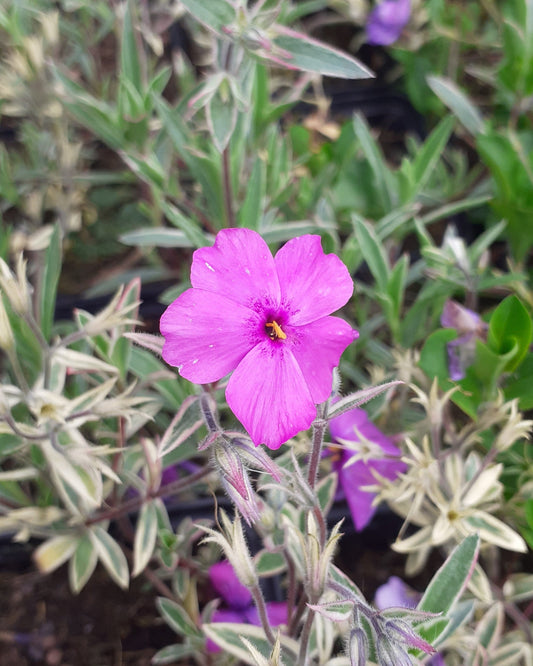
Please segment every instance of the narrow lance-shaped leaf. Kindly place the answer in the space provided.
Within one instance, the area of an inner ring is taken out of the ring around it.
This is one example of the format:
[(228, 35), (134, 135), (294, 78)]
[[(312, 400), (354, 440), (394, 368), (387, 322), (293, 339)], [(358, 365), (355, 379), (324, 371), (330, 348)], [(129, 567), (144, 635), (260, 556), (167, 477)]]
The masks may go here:
[(135, 35), (135, 31), (132, 18), (132, 4), (131, 0), (127, 0), (125, 8), (122, 33), (120, 60), (122, 76), (130, 82), (138, 92), (141, 88), (141, 70), (138, 51), (138, 44)]
[(333, 405), (330, 408), (327, 415), (328, 419), (334, 418), (356, 407), (358, 407), (397, 385), (403, 384), (401, 380), (396, 380), (356, 392), (344, 397)]
[(358, 218), (354, 218), (353, 221), (356, 236), (358, 241), (364, 258), (372, 275), (376, 282), (379, 291), (385, 295), (390, 277), (390, 269), (384, 249), (373, 228), (366, 222)]
[(96, 566), (98, 559), (97, 552), (90, 539), (87, 535), (83, 535), (79, 540), (74, 554), (69, 563), (69, 582), (71, 590), (76, 594), (79, 593), (91, 576)]
[(391, 174), (380, 149), (379, 145), (372, 135), (367, 122), (361, 114), (357, 113), (354, 118), (353, 123), (354, 131), (366, 159), (373, 173), (376, 189), (382, 201), (383, 206), (388, 213), (393, 207), (393, 188), (390, 182), (391, 178)]
[(173, 601), (164, 597), (160, 597), (155, 601), (159, 612), (165, 621), (178, 635), (198, 638), (202, 635), (200, 631), (193, 622), (185, 609)]
[(76, 537), (69, 535), (59, 535), (46, 541), (37, 548), (33, 555), (34, 560), (38, 567), (41, 573), (49, 573), (55, 570), (71, 557), (75, 550), (78, 542)]
[(454, 550), (437, 572), (428, 586), (417, 608), (424, 611), (436, 613), (446, 613), (457, 602), (466, 586), (476, 563), (479, 550), (480, 540), (477, 535), (469, 535)]
[(41, 280), (40, 307), (40, 318), (41, 328), (43, 335), (46, 340), (50, 339), (56, 300), (56, 295), (62, 260), (61, 236), (60, 227), (56, 225), (53, 232), (45, 254), (44, 263)]
[(318, 41), (302, 33), (297, 32), (285, 26), (276, 25), (275, 29), (277, 33), (273, 40), (274, 44), (288, 54), (281, 57), (282, 62), (292, 68), (318, 73), (329, 76), (350, 79), (373, 78), (373, 74), (367, 67), (351, 56)]
[(429, 76), (427, 79), (428, 84), (433, 91), (441, 100), (455, 115), (464, 126), (471, 134), (475, 135), (482, 132), (484, 128), (484, 123), (481, 114), (464, 93), (457, 87), (455, 83), (445, 77)]
[(230, 3), (225, 0), (182, 0), (181, 4), (201, 23), (219, 34), (223, 34), (223, 30), (234, 22), (236, 18), (236, 10)]
[(111, 577), (122, 589), (127, 589), (129, 581), (128, 565), (124, 554), (117, 542), (100, 526), (95, 526), (89, 532), (91, 540), (98, 554), (100, 560)]
[(140, 512), (135, 534), (134, 543), (134, 564), (132, 574), (133, 578), (143, 571), (149, 562), (155, 546), (157, 535), (157, 513), (155, 505), (155, 501), (144, 503)]

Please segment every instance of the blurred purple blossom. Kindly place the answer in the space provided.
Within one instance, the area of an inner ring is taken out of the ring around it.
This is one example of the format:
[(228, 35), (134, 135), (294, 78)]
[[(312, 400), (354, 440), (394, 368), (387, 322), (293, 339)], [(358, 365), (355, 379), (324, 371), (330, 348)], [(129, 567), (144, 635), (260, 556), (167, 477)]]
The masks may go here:
[[(212, 622), (245, 623), (260, 626), (261, 622), (250, 592), (239, 580), (231, 564), (227, 561), (222, 561), (210, 566), (209, 577), (211, 583), (224, 602), (226, 607), (215, 610), (212, 617)], [(267, 602), (266, 607), (268, 618), (271, 626), (275, 627), (287, 623), (287, 606), (285, 602)], [(208, 652), (219, 652), (220, 648), (212, 641), (208, 639), (206, 644)]]
[(448, 343), (449, 374), (452, 381), (459, 381), (465, 377), (466, 369), (473, 363), (475, 356), (477, 339), (484, 339), (486, 335), (487, 325), (477, 313), (451, 300), (446, 300), (441, 317), (441, 325), (446, 328), (452, 328), (457, 331), (458, 337)]
[(410, 0), (384, 0), (376, 6), (369, 15), (366, 27), (367, 43), (377, 45), (389, 45), (395, 42), (399, 37), (403, 29), (409, 20), (411, 11)]
[(377, 588), (374, 599), (375, 606), (380, 610), (382, 610), (393, 607), (401, 607), (415, 609), (421, 597), (421, 595), (410, 587), (400, 578), (396, 576), (391, 576), (384, 584)]
[[(391, 576), (384, 584), (377, 588), (374, 599), (374, 604), (380, 611), (389, 608), (401, 607), (412, 609), (416, 608), (422, 596), (421, 594), (409, 586), (400, 578), (396, 576)], [(430, 660), (426, 662), (426, 666), (445, 666), (445, 662), (443, 656), (439, 653), (432, 655)]]
[(377, 484), (373, 470), (379, 475), (392, 480), (407, 467), (400, 459), (401, 451), (371, 422), (363, 409), (355, 408), (331, 420), (329, 425), (332, 441), (340, 447), (338, 459), (334, 461), (334, 467), (339, 475), (339, 482), (348, 503), (356, 530), (360, 531), (369, 523), (377, 508), (373, 505), (374, 494), (363, 489), (364, 487)]

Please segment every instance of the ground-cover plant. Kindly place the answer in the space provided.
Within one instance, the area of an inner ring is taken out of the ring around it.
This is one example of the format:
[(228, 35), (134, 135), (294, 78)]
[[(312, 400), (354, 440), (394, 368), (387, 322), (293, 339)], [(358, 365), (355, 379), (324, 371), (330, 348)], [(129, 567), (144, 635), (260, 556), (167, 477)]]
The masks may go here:
[[(18, 66), (19, 78), (2, 80), (2, 116), (16, 140), (1, 156), (2, 226), (0, 277), (0, 347), (3, 353), (0, 398), (0, 530), (21, 540), (36, 539), (35, 562), (45, 574), (66, 564), (73, 593), (88, 585), (98, 561), (121, 588), (142, 574), (158, 592), (157, 608), (178, 639), (155, 654), (154, 663), (345, 664), (532, 663), (531, 608), (533, 577), (527, 572), (533, 531), (532, 472), (530, 446), (532, 299), (524, 261), (517, 267), (498, 266), (489, 255), (497, 238), (505, 238), (518, 259), (526, 259), (527, 244), (506, 212), (469, 242), (461, 236), (461, 222), (499, 204), (482, 171), (452, 138), (453, 120), (435, 122), (425, 138), (407, 137), (404, 154), (390, 153), (363, 116), (330, 119), (320, 75), (356, 79), (371, 76), (367, 67), (343, 51), (312, 38), (297, 25), (325, 7), (326, 2), (194, 2), (118, 5), (60, 2), (60, 11), (44, 0), (39, 3), (8, 3), (0, 12), (4, 58)], [(364, 530), (380, 501), (405, 520), (392, 548), (406, 557), (405, 577), (424, 571), (414, 608), (376, 608), (361, 590), (356, 572), (342, 572), (335, 560), (345, 530)], [(93, 224), (95, 238), (113, 238), (138, 249), (100, 289), (120, 285), (100, 312), (77, 310), (64, 322), (55, 319), (58, 289), (70, 248), (82, 246)], [(173, 277), (159, 330), (143, 331), (139, 310), (141, 281), (155, 277)], [(414, 35), (419, 4), (387, 1), (370, 16), (382, 22), (394, 8), (405, 13), (395, 25), (400, 43)], [(164, 60), (165, 26), (176, 20), (193, 45)], [(464, 123), (479, 116), (457, 94), (449, 104)], [(103, 210), (118, 210), (121, 227), (102, 231)], [(198, 521), (189, 517), (196, 499), (214, 503)], [(298, 102), (314, 103), (317, 112), (300, 123)], [(344, 501), (345, 520), (330, 521), (332, 507)], [(117, 51), (102, 60), (107, 39)], [(525, 142), (528, 118), (519, 116)], [(195, 52), (201, 75), (187, 58)]]

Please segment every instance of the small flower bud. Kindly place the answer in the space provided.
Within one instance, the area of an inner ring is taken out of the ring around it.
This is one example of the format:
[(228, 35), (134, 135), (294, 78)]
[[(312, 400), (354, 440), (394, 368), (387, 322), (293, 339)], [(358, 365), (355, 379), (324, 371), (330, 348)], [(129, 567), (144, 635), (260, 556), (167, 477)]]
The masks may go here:
[(226, 491), (248, 524), (250, 525), (258, 520), (260, 516), (259, 510), (251, 484), (247, 472), (237, 451), (224, 438), (219, 438), (213, 446), (213, 450), (214, 462), (220, 473), (221, 479)]
[(250, 589), (256, 588), (258, 584), (258, 579), (254, 564), (246, 543), (239, 514), (237, 512), (232, 523), (225, 512), (220, 512), (223, 533), (218, 532), (210, 528), (203, 526), (198, 526), (208, 535), (204, 538), (204, 542), (213, 542), (219, 545), (222, 549), (224, 554), (231, 564), (241, 583)]
[(355, 628), (350, 633), (348, 645), (348, 654), (351, 666), (364, 666), (367, 664), (368, 644), (368, 640), (366, 634), (362, 628)]

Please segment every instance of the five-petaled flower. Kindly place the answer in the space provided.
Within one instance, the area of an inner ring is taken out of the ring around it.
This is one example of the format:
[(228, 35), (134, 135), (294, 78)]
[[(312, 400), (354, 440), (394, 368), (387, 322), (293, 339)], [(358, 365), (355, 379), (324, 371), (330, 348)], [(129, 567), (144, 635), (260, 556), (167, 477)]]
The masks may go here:
[(366, 487), (376, 485), (377, 479), (374, 473), (391, 481), (400, 473), (406, 470), (406, 465), (400, 460), (401, 452), (386, 435), (381, 432), (370, 420), (363, 409), (355, 408), (331, 420), (329, 426), (332, 439), (340, 447), (340, 454), (334, 462), (334, 466), (338, 473), (340, 486), (345, 495), (356, 530), (363, 530), (372, 518), (376, 510), (374, 503), (375, 493), (367, 491)]
[(273, 450), (302, 430), (309, 428), (316, 415), (316, 405), (329, 398), (332, 385), (332, 373), (345, 349), (359, 334), (344, 320), (329, 315), (347, 303), (353, 292), (353, 282), (346, 267), (336, 255), (324, 255), (319, 235), (307, 235), (289, 240), (273, 257), (265, 241), (254, 230), (233, 228), (219, 231), (213, 247), (200, 248), (194, 252), (191, 273), (192, 288), (185, 291), (163, 312), (160, 327), (165, 340), (162, 357), (171, 365), (177, 366), (181, 375), (192, 382), (203, 384), (217, 381), (233, 371), (225, 392), (228, 405), (247, 430), (256, 445), (263, 443)]

